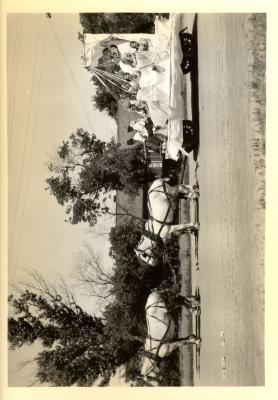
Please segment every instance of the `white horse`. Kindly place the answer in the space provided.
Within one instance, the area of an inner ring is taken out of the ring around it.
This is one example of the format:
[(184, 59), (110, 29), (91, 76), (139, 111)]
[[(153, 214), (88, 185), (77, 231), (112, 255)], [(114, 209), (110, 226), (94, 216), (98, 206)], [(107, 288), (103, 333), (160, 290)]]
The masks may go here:
[[(149, 296), (145, 307), (146, 313), (146, 318), (148, 333), (145, 343), (144, 350), (145, 354), (142, 361), (141, 374), (141, 378), (149, 385), (154, 386), (158, 386), (161, 380), (159, 364), (163, 358), (169, 356), (173, 351), (186, 344), (193, 344), (200, 347), (200, 338), (198, 338), (194, 335), (174, 340), (176, 325), (171, 311), (169, 310), (162, 292), (155, 290)], [(199, 303), (194, 296), (182, 297), (184, 296), (177, 296), (175, 300), (175, 306), (184, 306), (190, 311), (200, 311)]]
[(170, 238), (174, 235), (178, 236), (188, 231), (197, 231), (199, 228), (199, 223), (192, 222), (184, 224), (173, 224), (176, 205), (178, 197), (181, 196), (189, 200), (198, 198), (198, 191), (194, 189), (191, 185), (170, 186), (168, 177), (163, 179), (158, 179), (153, 182), (148, 192), (148, 205), (149, 217), (145, 225), (145, 229), (142, 235), (139, 243), (135, 249), (135, 252), (139, 260), (144, 262), (152, 266), (158, 266), (161, 256), (161, 250), (166, 240)]

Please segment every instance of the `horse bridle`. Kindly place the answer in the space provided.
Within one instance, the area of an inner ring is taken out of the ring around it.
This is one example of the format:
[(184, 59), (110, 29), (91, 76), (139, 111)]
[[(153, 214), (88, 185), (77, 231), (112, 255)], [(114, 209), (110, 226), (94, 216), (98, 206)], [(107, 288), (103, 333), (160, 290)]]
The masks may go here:
[[(154, 233), (146, 231), (143, 231), (142, 236), (136, 248), (135, 249), (138, 253), (142, 254), (146, 259), (147, 260), (142, 260), (142, 259), (139, 255), (139, 257), (142, 261), (148, 264), (150, 260), (150, 259), (161, 258), (161, 251), (163, 251), (163, 244), (162, 240), (159, 236)], [(144, 250), (138, 248), (143, 241), (144, 241), (144, 237), (151, 239), (151, 241), (156, 243), (158, 245), (156, 246), (152, 244), (147, 248)], [(151, 236), (152, 234), (156, 236), (158, 237), (156, 238)], [(151, 254), (146, 251), (150, 250)]]
[[(144, 230), (140, 241), (136, 247), (135, 250), (143, 255), (148, 260), (141, 260), (148, 264), (149, 259), (157, 257), (161, 259), (161, 249), (163, 249), (163, 242), (160, 236), (162, 229), (167, 225), (172, 225), (172, 223), (165, 222), (169, 214), (170, 210), (175, 211), (175, 207), (172, 202), (174, 197), (173, 195), (169, 195), (166, 190), (166, 186), (163, 180), (163, 184), (150, 191), (148, 194), (148, 205), (149, 213), (152, 213), (150, 200), (149, 195), (153, 192), (157, 192), (165, 194), (168, 200), (169, 204), (167, 211), (165, 215), (164, 221), (156, 220), (151, 214), (148, 220), (157, 222), (161, 224), (159, 231), (156, 233), (154, 232), (153, 223), (151, 226), (152, 230), (148, 231)], [(143, 241), (144, 236), (149, 238), (153, 242), (157, 243), (157, 246), (151, 246), (144, 250), (138, 249), (138, 248)], [(158, 248), (159, 253), (154, 255), (154, 250)], [(148, 254), (145, 250), (151, 250), (152, 255)], [(157, 190), (162, 187), (164, 191)]]

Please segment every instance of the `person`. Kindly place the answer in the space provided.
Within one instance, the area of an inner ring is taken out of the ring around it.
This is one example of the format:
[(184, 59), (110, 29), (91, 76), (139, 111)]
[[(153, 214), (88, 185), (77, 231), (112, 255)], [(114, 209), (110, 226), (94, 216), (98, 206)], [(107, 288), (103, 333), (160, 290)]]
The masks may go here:
[(110, 45), (110, 52), (113, 57), (118, 58), (120, 57), (120, 53), (118, 47), (115, 45)]
[(129, 125), (129, 129), (130, 128), (146, 137), (148, 137), (148, 131), (146, 125), (147, 120), (144, 118), (143, 118), (136, 120), (132, 120)]
[(136, 141), (144, 143), (146, 142), (148, 136), (143, 135), (141, 132), (135, 131), (133, 132), (135, 132), (133, 138)]
[(131, 138), (127, 140), (127, 144), (129, 145), (133, 145), (136, 144), (136, 141), (133, 139)]
[(136, 58), (137, 57), (133, 56), (135, 55), (129, 52), (127, 52), (121, 55), (121, 57), (122, 61), (127, 64), (131, 66), (135, 69), (137, 63)]
[[(150, 118), (145, 118), (135, 121), (131, 121), (127, 131), (131, 132), (134, 131), (135, 133), (133, 139), (139, 142), (140, 142), (144, 143), (147, 148), (156, 152), (160, 152), (164, 140), (162, 140), (158, 137), (153, 134), (153, 126), (152, 122)], [(162, 138), (165, 139), (167, 138)]]
[(110, 48), (105, 48), (102, 53), (103, 53), (102, 57), (101, 57), (103, 61), (109, 61), (113, 59), (113, 57), (109, 49)]
[(131, 41), (130, 43), (130, 47), (136, 51), (148, 51), (150, 47), (151, 43), (152, 42), (148, 39), (141, 39), (137, 41)]
[(145, 118), (148, 117), (148, 110), (147, 106), (145, 102), (136, 101), (128, 100), (124, 105), (128, 111), (131, 111), (136, 112)]
[(144, 144), (146, 148), (155, 152), (160, 153), (162, 148), (162, 143), (159, 139), (152, 135), (150, 137), (146, 137), (142, 136), (139, 132), (135, 133), (133, 139), (132, 138), (126, 141), (129, 146), (132, 145), (136, 145), (136, 143)]
[(102, 56), (98, 59), (98, 65), (101, 66), (107, 66), (112, 65), (113, 57), (110, 52), (109, 48), (104, 48), (102, 52)]
[(134, 75), (138, 72), (135, 69), (127, 59), (126, 59), (121, 58), (117, 60), (117, 62), (119, 66), (124, 73), (128, 73), (132, 75)]
[(166, 122), (166, 126), (154, 126), (153, 129), (153, 134), (161, 140), (164, 141), (167, 139), (168, 135), (167, 120)]

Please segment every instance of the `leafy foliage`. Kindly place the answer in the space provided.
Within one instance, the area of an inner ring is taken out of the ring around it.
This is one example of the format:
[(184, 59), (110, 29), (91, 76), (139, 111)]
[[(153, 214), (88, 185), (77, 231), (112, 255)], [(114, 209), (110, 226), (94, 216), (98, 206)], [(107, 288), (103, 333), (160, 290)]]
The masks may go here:
[[(92, 98), (93, 104), (95, 109), (99, 110), (101, 112), (106, 111), (109, 117), (116, 119), (118, 110), (118, 105), (117, 101), (106, 89), (102, 84), (99, 84), (99, 81), (94, 77), (91, 79), (95, 82), (97, 81), (96, 85), (97, 85), (95, 94)], [(115, 93), (115, 88), (114, 91)]]
[(97, 221), (97, 217), (108, 212), (109, 208), (106, 204), (106, 200), (112, 190), (122, 190), (134, 197), (144, 185), (146, 168), (149, 162), (144, 153), (142, 146), (130, 148), (122, 147), (112, 139), (108, 142), (97, 139), (95, 135), (83, 130), (79, 128), (70, 137), (68, 141), (64, 141), (58, 150), (56, 155), (56, 159), (48, 165), (50, 172), (55, 174), (46, 180), (50, 192), (62, 206), (67, 206), (66, 213), (70, 215), (67, 221), (73, 224), (81, 222), (88, 222), (92, 227)]
[[(137, 354), (142, 345), (142, 341), (146, 337), (145, 306), (146, 300), (151, 290), (155, 287), (159, 287), (162, 281), (166, 280), (172, 275), (168, 268), (161, 265), (155, 268), (147, 266), (142, 266), (138, 261), (134, 252), (134, 248), (138, 243), (141, 236), (141, 227), (133, 219), (129, 222), (115, 227), (111, 229), (110, 236), (111, 247), (110, 254), (113, 258), (115, 263), (114, 269), (111, 278), (112, 286), (111, 293), (114, 299), (105, 309), (104, 316), (106, 323), (106, 328), (111, 334), (111, 340), (115, 341), (115, 346), (119, 344), (124, 337), (125, 343), (120, 344), (129, 352), (130, 358)], [(126, 338), (133, 339), (127, 343)]]
[[(154, 21), (157, 14), (153, 13), (80, 13), (80, 23), (83, 28), (83, 33), (154, 33)], [(165, 13), (163, 14), (158, 14), (164, 17), (168, 17), (169, 14)]]
[[(108, 276), (101, 274), (101, 280), (108, 279), (112, 298), (110, 304), (106, 306), (102, 319), (88, 314), (76, 304), (73, 294), (62, 284), (62, 290), (49, 284), (37, 273), (33, 274), (34, 283), (27, 285), (27, 289), (19, 291), (19, 297), (9, 296), (9, 304), (14, 308), (14, 315), (8, 319), (8, 338), (12, 350), (39, 340), (45, 349), (37, 355), (36, 359), (38, 366), (37, 376), (41, 382), (47, 382), (59, 386), (69, 386), (73, 385), (90, 386), (97, 382), (102, 386), (108, 384), (110, 377), (120, 365), (127, 365), (126, 379), (137, 379), (141, 351), (146, 335), (145, 310), (145, 303), (151, 289), (155, 287), (169, 288), (173, 287), (173, 276), (166, 264), (156, 268), (144, 267), (138, 263), (133, 250), (141, 235), (141, 227), (133, 221), (113, 228), (110, 235), (111, 245), (110, 253), (115, 261), (113, 272)], [(177, 367), (171, 361), (167, 361), (164, 370), (166, 378), (171, 366), (175, 367), (171, 373), (171, 380), (165, 380), (167, 385), (176, 384), (178, 377)], [(176, 244), (168, 243), (169, 251), (173, 257), (176, 253)], [(143, 382), (137, 381), (139, 387)], [(95, 265), (98, 271), (100, 266)]]
[(117, 365), (117, 357), (106, 344), (109, 339), (104, 332), (104, 324), (102, 319), (88, 314), (77, 305), (72, 294), (68, 290), (63, 298), (56, 289), (48, 285), (39, 274), (35, 274), (35, 284), (31, 285), (29, 289), (21, 290), (18, 297), (11, 295), (8, 300), (14, 311), (14, 315), (8, 319), (8, 339), (13, 350), (27, 344), (32, 344), (39, 339), (45, 349), (37, 355), (38, 370), (37, 375), (41, 382), (48, 382), (60, 386), (69, 386), (75, 384), (88, 387), (100, 377), (105, 378), (115, 372)]
[[(112, 96), (104, 85), (99, 80), (94, 74), (91, 79), (95, 87), (95, 94), (92, 96), (93, 106), (101, 112), (106, 111), (108, 115), (112, 118), (116, 119), (118, 110), (118, 103), (115, 97)], [(102, 66), (99, 59), (98, 69), (103, 70), (112, 74), (117, 74), (120, 70), (119, 64), (114, 63), (108, 63)], [(119, 87), (114, 85), (105, 79), (105, 83), (108, 88), (119, 98), (123, 95), (123, 91)]]

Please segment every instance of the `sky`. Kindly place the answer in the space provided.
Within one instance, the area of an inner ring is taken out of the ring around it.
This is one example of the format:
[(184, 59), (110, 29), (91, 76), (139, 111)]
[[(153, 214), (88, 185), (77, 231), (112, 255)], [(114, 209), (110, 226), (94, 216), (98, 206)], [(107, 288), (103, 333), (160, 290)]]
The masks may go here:
[[(116, 134), (116, 123), (104, 113), (94, 110), (91, 98), (94, 92), (89, 73), (85, 69), (80, 58), (82, 54), (82, 44), (77, 38), (78, 31), (82, 31), (78, 14), (53, 14), (51, 19), (46, 18), (46, 14), (9, 14), (7, 24), (8, 117), (8, 173), (9, 195), (8, 199), (9, 281), (19, 282), (26, 277), (26, 270), (35, 268), (46, 278), (52, 280), (59, 274), (70, 280), (75, 255), (81, 250), (84, 241), (88, 242), (91, 246), (102, 254), (103, 263), (108, 269), (112, 267), (112, 261), (108, 255), (109, 243), (106, 235), (100, 233), (109, 232), (114, 218), (102, 218), (94, 230), (83, 224), (72, 225), (64, 221), (66, 216), (65, 211), (45, 189), (47, 185), (45, 181), (49, 174), (46, 164), (57, 147), (74, 131), (79, 127), (95, 133), (97, 137), (107, 140)], [(37, 347), (10, 353), (9, 365), (11, 378), (10, 385), (30, 384), (34, 376), (31, 367), (19, 371), (19, 363), (37, 352)], [(81, 291), (76, 291), (77, 301), (87, 312), (98, 313), (99, 309), (93, 298), (82, 296)]]
[(93, 94), (93, 84), (89, 81), (90, 75), (84, 68), (81, 61), (82, 45), (77, 39), (77, 34), (81, 29), (78, 14), (53, 14), (51, 19), (46, 18), (45, 14), (10, 14), (8, 17), (7, 54), (8, 86), (8, 113), (9, 213), (9, 269), (10, 279), (20, 280), (26, 268), (35, 268), (45, 275), (50, 277), (54, 274), (68, 275), (71, 269), (73, 257), (82, 247), (82, 242), (86, 241), (104, 253), (104, 263), (112, 262), (105, 256), (108, 250), (107, 236), (100, 236), (95, 232), (106, 231), (106, 223), (112, 224), (111, 217), (107, 222), (104, 217), (95, 230), (89, 230), (86, 224), (71, 225), (65, 222), (65, 210), (45, 189), (47, 185), (45, 179), (50, 175), (46, 165), (55, 150), (76, 128), (81, 127), (95, 133), (100, 139), (107, 140), (116, 134), (116, 123), (105, 113), (101, 113), (93, 109), (91, 98)]

